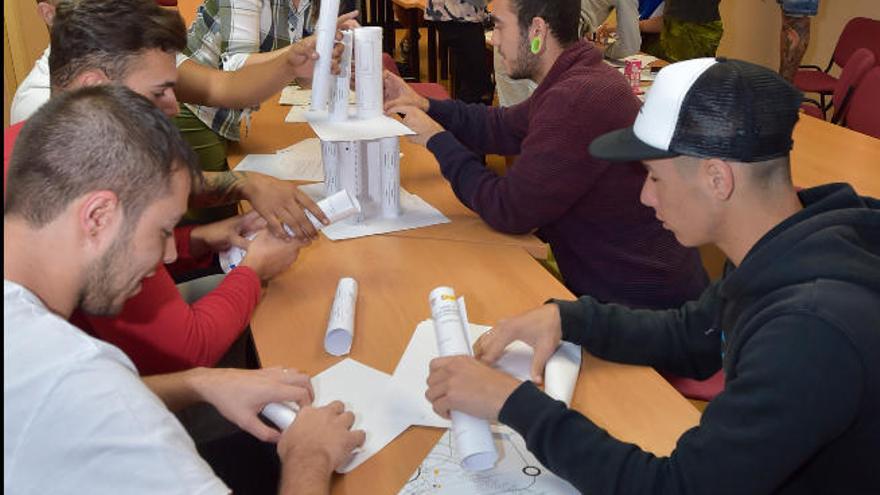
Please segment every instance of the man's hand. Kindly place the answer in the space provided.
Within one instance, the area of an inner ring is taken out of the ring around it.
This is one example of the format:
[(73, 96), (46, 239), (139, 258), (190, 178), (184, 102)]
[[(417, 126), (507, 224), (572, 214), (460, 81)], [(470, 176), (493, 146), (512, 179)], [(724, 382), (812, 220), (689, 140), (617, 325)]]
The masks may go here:
[(531, 379), (536, 383), (542, 383), (546, 363), (559, 346), (562, 336), (560, 315), (558, 305), (554, 304), (546, 304), (538, 308), (508, 319), (500, 320), (496, 326), (480, 336), (474, 344), (474, 353), (477, 358), (486, 363), (492, 364), (499, 359), (508, 345), (515, 340), (520, 340), (531, 346), (534, 352), (531, 368)]
[(477, 417), (495, 420), (508, 397), (522, 383), (506, 373), (493, 369), (486, 364), (468, 356), (453, 356), (431, 360), (426, 397), (431, 403), (435, 412), (445, 418), (449, 418), (451, 410), (461, 411)]
[(219, 252), (227, 250), (235, 246), (246, 250), (250, 242), (246, 237), (266, 227), (266, 222), (255, 210), (246, 214), (233, 217), (220, 221), (198, 226), (191, 231), (190, 240), (190, 252), (195, 258), (211, 252)]
[(408, 106), (414, 107), (426, 112), (429, 110), (429, 102), (427, 98), (423, 97), (414, 91), (403, 79), (387, 70), (383, 71), (383, 79), (384, 105), (386, 113), (390, 113), (393, 107)]
[(267, 281), (290, 267), (295, 261), (302, 246), (308, 244), (308, 239), (280, 239), (264, 231), (253, 239), (246, 248), (247, 252), (240, 265), (249, 267), (254, 270), (262, 281)]
[(292, 183), (280, 180), (271, 176), (253, 172), (245, 172), (239, 186), (241, 198), (249, 201), (251, 205), (267, 222), (270, 230), (274, 235), (283, 238), (289, 237), (281, 225), (286, 223), (300, 240), (318, 238), (318, 232), (306, 216), (304, 210), (308, 210), (325, 225), (329, 224), (329, 220), (311, 198)]
[(258, 418), (258, 414), (267, 403), (274, 402), (292, 401), (302, 406), (310, 405), (315, 396), (308, 376), (288, 368), (271, 368), (256, 370), (228, 369), (201, 369), (197, 377), (193, 377), (194, 387), (202, 401), (213, 405), (222, 416), (262, 441), (278, 441), (281, 435), (278, 431), (266, 425)]
[(435, 121), (420, 109), (412, 106), (396, 106), (388, 109), (386, 113), (390, 115), (399, 114), (405, 125), (418, 134), (406, 136), (409, 141), (426, 147), (428, 141), (435, 135), (445, 130), (440, 124)]
[[(296, 79), (310, 80), (314, 70), (314, 62), (319, 56), (316, 50), (317, 36), (312, 35), (292, 44), (288, 50), (287, 58), (289, 63), (294, 69), (294, 75)], [(337, 30), (334, 37), (337, 42), (342, 40), (341, 30), (360, 27), (356, 20), (359, 11), (355, 10), (339, 17), (337, 21)], [(331, 74), (340, 74), (340, 61), (344, 48), (343, 43), (335, 43), (332, 54)]]
[(337, 400), (325, 406), (318, 408), (307, 407), (300, 409), (294, 422), (282, 435), (276, 450), (283, 464), (282, 487), (281, 493), (300, 493), (291, 487), (313, 483), (324, 485), (329, 482), (332, 471), (344, 463), (351, 455), (353, 450), (365, 442), (365, 433), (361, 430), (351, 430), (354, 420), (354, 414), (344, 411), (344, 405)]

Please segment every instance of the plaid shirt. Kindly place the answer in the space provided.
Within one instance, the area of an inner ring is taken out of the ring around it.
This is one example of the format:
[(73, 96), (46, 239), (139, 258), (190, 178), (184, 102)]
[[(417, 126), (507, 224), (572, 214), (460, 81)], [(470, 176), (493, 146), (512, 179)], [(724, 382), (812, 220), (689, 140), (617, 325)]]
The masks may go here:
[[(295, 10), (289, 0), (204, 0), (193, 23), (189, 28), (187, 46), (183, 54), (200, 64), (227, 71), (238, 70), (244, 65), (250, 53), (267, 52), (282, 48), (312, 33), (314, 29), (314, 21), (311, 15), (311, 0), (301, 0), (299, 8)], [(198, 118), (218, 134), (230, 140), (238, 140), (240, 136), (240, 120), (243, 115), (249, 113), (249, 109), (241, 110), (185, 104)]]

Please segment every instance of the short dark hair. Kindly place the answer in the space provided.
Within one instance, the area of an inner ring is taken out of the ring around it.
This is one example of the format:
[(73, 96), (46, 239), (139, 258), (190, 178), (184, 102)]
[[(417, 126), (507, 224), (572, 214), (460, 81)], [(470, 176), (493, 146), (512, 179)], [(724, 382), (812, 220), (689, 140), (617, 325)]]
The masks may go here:
[(183, 168), (197, 185), (202, 180), (197, 158), (176, 127), (151, 101), (121, 85), (109, 84), (82, 88), (53, 97), (26, 122), (15, 144), (8, 171), (4, 215), (19, 215), (35, 228), (42, 227), (56, 218), (74, 200), (92, 191), (109, 190), (116, 194), (122, 206), (127, 224), (132, 225), (138, 221), (145, 207), (169, 191), (172, 174)]
[(547, 23), (552, 34), (563, 47), (579, 40), (580, 2), (576, 0), (510, 0), (516, 12), (521, 32), (527, 32), (532, 20), (536, 17), (541, 17)]
[(64, 88), (84, 70), (101, 69), (112, 80), (117, 81), (125, 77), (133, 59), (145, 50), (160, 49), (165, 52), (174, 53), (182, 51), (186, 45), (186, 28), (178, 13), (161, 7), (153, 0), (64, 0), (58, 5), (50, 34), (52, 47), (49, 58), (50, 80), (53, 88)]

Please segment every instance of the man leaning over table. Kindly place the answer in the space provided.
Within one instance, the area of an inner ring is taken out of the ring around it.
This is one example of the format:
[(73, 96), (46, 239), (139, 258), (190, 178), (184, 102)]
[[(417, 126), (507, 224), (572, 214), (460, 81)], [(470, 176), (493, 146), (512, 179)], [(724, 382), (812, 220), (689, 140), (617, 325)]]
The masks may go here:
[[(65, 93), (50, 100), (25, 125), (10, 166), (4, 214), (4, 493), (226, 493), (230, 491), (196, 452), (194, 444), (168, 409), (177, 409), (195, 402), (206, 402), (255, 435), (278, 441), (277, 451), (282, 461), (282, 493), (328, 493), (331, 474), (364, 439), (363, 431), (350, 431), (354, 417), (338, 401), (322, 408), (309, 407), (313, 394), (307, 376), (280, 368), (260, 370), (201, 369), (140, 379), (133, 364), (118, 348), (92, 338), (66, 321), (76, 306), (92, 314), (115, 314), (161, 261), (170, 262), (177, 256), (170, 231), (185, 211), (191, 184), (201, 179), (196, 158), (169, 120), (147, 99), (122, 86), (103, 85)], [(282, 435), (263, 424), (256, 415), (266, 403), (296, 400), (302, 407), (296, 421)]]
[[(603, 62), (600, 50), (578, 37), (579, 0), (495, 0), (492, 15), (496, 23), (493, 38), (511, 78), (531, 78), (540, 84), (530, 98), (507, 109), (425, 99), (414, 92), (398, 77), (385, 72), (386, 112), (404, 114), (404, 123), (419, 134), (409, 138), (432, 151), (457, 197), (492, 227), (503, 232), (517, 234), (533, 232), (550, 245), (567, 287), (577, 295), (590, 294), (601, 300), (639, 307), (660, 308), (675, 307), (699, 294), (708, 283), (696, 249), (682, 247), (645, 206), (639, 204), (638, 193), (646, 172), (637, 161), (618, 166), (590, 156), (586, 147), (597, 135), (631, 124), (641, 105), (620, 73)], [(484, 166), (479, 156), (486, 153), (519, 156), (505, 176), (499, 176)]]
[[(729, 258), (725, 277), (678, 310), (648, 311), (603, 304), (588, 295), (576, 301), (557, 301), (502, 322), (474, 344), (478, 359), (459, 357), (433, 360), (427, 395), (437, 412), (447, 417), (451, 409), (502, 421), (520, 432), (539, 461), (586, 493), (666, 493), (727, 494), (880, 493), (880, 326), (880, 201), (858, 196), (848, 184), (830, 184), (800, 191), (792, 186), (789, 157), (792, 130), (797, 119), (802, 94), (769, 69), (741, 61), (706, 58), (673, 64), (661, 70), (633, 127), (609, 133), (592, 142), (590, 153), (612, 161), (643, 160), (649, 173), (640, 196), (684, 245), (716, 244)], [(658, 457), (612, 437), (584, 416), (547, 397), (530, 382), (522, 383), (489, 367), (513, 340), (523, 340), (535, 348), (532, 376), (538, 382), (545, 362), (562, 339), (577, 343), (596, 356), (613, 361), (660, 366), (688, 376), (705, 377), (723, 367), (727, 380), (724, 390), (706, 407), (699, 425), (684, 433), (669, 457)]]
[[(177, 22), (184, 31), (183, 43), (161, 47), (177, 66), (176, 76), (160, 85), (135, 89), (151, 99), (171, 117), (178, 113), (178, 95), (184, 103), (233, 108), (252, 107), (275, 94), (296, 77), (311, 77), (314, 57), (314, 38), (309, 38), (273, 52), (275, 56), (260, 63), (249, 64), (236, 71), (225, 71), (203, 65), (180, 53), (186, 46), (185, 26), (176, 11), (148, 4), (156, 2), (122, 2), (70, 0), (38, 0), (37, 7), (51, 33), (57, 8), (63, 4), (68, 12), (88, 12), (89, 20), (99, 19), (100, 23), (91, 25), (92, 31), (84, 30), (54, 39), (28, 75), (13, 99), (12, 122), (18, 125), (50, 98), (50, 86), (58, 88), (57, 83), (50, 83), (49, 60), (52, 46), (59, 48), (59, 42), (75, 44), (72, 49), (89, 52), (104, 48), (103, 56), (113, 58), (116, 51), (131, 52), (145, 35), (136, 27), (126, 31), (116, 24), (126, 25), (125, 13), (133, 9), (139, 12), (147, 12), (150, 6), (162, 11), (167, 18), (159, 28), (169, 33), (178, 29)], [(234, 202), (245, 198), (268, 221), (270, 230), (278, 237), (287, 238), (282, 222), (288, 224), (293, 231), (313, 238), (318, 234), (305, 215), (306, 208), (323, 221), (324, 215), (311, 199), (290, 183), (259, 173), (222, 171), (205, 173), (205, 189), (195, 207), (223, 207), (234, 215)], [(356, 11), (340, 18), (341, 26), (356, 25)], [(145, 24), (152, 25), (161, 14), (147, 13), (152, 19)], [(339, 45), (334, 52), (334, 66), (342, 52)], [(81, 26), (85, 21), (77, 16), (75, 23)], [(110, 73), (106, 73), (107, 79), (117, 79)], [(83, 4), (93, 4), (87, 11)], [(103, 67), (113, 73), (114, 67)], [(106, 37), (111, 30), (116, 36)]]

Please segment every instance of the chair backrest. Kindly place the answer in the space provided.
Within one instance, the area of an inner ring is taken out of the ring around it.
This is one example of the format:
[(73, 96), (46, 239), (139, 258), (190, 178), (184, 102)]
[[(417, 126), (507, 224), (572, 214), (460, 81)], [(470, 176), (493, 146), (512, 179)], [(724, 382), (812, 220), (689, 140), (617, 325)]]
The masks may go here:
[(875, 66), (864, 75), (852, 93), (844, 121), (844, 125), (851, 129), (880, 139), (880, 66)]
[(843, 69), (837, 82), (832, 97), (832, 101), (834, 108), (834, 113), (832, 117), (832, 122), (840, 122), (845, 115), (846, 110), (848, 106), (851, 93), (865, 74), (875, 65), (876, 59), (875, 55), (868, 48), (859, 48), (853, 52)]
[(856, 17), (847, 22), (839, 38), (832, 57), (833, 62), (839, 66), (844, 67), (853, 53), (859, 48), (869, 48), (874, 54), (876, 59), (880, 59), (880, 20), (877, 20), (864, 17)]
[(383, 69), (387, 70), (391, 72), (396, 75), (400, 76), (398, 68), (393, 58), (388, 53), (382, 52), (382, 61)]

